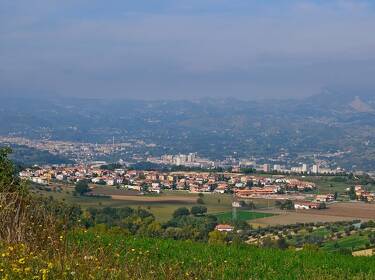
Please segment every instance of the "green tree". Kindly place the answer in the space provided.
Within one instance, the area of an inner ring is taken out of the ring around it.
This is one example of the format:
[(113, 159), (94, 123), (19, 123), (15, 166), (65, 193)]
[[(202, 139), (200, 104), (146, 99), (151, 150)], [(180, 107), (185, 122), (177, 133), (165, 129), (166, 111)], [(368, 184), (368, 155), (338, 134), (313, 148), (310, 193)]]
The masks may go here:
[(176, 209), (173, 214), (173, 218), (177, 218), (179, 217), (186, 216), (190, 215), (190, 212), (188, 208), (184, 207), (179, 207), (181, 208)]
[(15, 168), (13, 163), (8, 157), (12, 152), (11, 148), (7, 147), (2, 147), (4, 148), (0, 148), (0, 192), (12, 192), (19, 191), (23, 186), (20, 182), (19, 178), (15, 175)]
[(75, 188), (76, 193), (80, 194), (78, 195), (83, 195), (88, 192), (90, 191), (87, 181), (83, 180), (81, 180), (76, 183)]
[(204, 215), (206, 212), (207, 214), (207, 207), (203, 206), (194, 206), (192, 207), (190, 212), (195, 216)]
[(356, 199), (356, 195), (355, 188), (354, 186), (351, 186), (349, 191), (348, 193), (349, 197), (351, 200), (355, 200)]

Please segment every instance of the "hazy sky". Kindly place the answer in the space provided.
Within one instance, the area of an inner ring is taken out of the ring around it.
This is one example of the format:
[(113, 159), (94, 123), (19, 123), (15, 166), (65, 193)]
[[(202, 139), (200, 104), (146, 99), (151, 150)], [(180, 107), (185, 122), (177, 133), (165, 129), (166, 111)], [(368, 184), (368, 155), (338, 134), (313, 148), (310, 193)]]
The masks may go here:
[(53, 95), (91, 97), (157, 98), (220, 97), (230, 96), (244, 98), (304, 96), (320, 92), (322, 88), (364, 87), (375, 89), (375, 1), (355, 0), (284, 0), (111, 0), (0, 0), (0, 95), (12, 93), (28, 95)]

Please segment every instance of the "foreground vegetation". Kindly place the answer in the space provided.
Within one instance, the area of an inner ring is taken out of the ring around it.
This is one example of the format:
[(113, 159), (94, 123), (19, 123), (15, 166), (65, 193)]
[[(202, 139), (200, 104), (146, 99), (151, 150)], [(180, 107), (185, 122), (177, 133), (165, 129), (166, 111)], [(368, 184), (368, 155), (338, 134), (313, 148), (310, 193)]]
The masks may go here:
[(65, 241), (62, 237), (58, 247), (35, 251), (22, 244), (1, 246), (0, 273), (3, 279), (375, 279), (375, 259), (331, 254), (315, 251), (313, 247), (297, 252), (290, 250), (262, 249), (246, 246), (211, 245), (186, 241), (178, 241), (144, 238), (125, 237), (112, 232), (99, 232), (90, 230), (71, 233)]

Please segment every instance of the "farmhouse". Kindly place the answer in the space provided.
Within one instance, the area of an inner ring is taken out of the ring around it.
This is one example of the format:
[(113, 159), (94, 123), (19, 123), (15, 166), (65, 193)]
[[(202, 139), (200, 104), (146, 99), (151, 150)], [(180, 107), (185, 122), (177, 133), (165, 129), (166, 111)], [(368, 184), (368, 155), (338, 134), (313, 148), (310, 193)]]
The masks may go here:
[(232, 232), (234, 229), (234, 227), (228, 224), (218, 224), (215, 228), (215, 230), (222, 232)]
[(328, 194), (324, 195), (316, 195), (315, 200), (318, 202), (331, 202), (335, 200), (335, 196), (332, 194)]
[(316, 202), (302, 201), (297, 201), (299, 202), (295, 202), (294, 205), (295, 209), (302, 209), (306, 210), (313, 209), (321, 209), (322, 207), (321, 203)]

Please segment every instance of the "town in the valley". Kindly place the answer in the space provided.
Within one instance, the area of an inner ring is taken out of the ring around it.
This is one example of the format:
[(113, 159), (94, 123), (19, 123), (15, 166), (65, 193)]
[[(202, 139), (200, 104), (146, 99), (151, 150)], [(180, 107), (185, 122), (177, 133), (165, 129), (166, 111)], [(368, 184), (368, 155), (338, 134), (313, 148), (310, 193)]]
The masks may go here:
[[(241, 173), (239, 169), (233, 168), (231, 172), (207, 172), (179, 171), (173, 172), (137, 170), (117, 166), (103, 165), (103, 161), (90, 164), (65, 166), (49, 166), (28, 168), (20, 172), (20, 177), (43, 186), (48, 189), (55, 189), (57, 184), (60, 189), (65, 183), (73, 185), (80, 181), (88, 182), (92, 191), (98, 186), (115, 188), (119, 190), (128, 190), (137, 195), (160, 194), (165, 191), (178, 193), (183, 192), (199, 194), (231, 194), (233, 198), (232, 207), (241, 207), (244, 201), (251, 199), (264, 199), (284, 201), (289, 200), (293, 202), (293, 209), (324, 209), (331, 203), (335, 202), (340, 194), (353, 199), (368, 202), (375, 202), (375, 192), (367, 191), (364, 186), (356, 185), (346, 189), (344, 193), (330, 192), (325, 190), (321, 191), (318, 185), (309, 181), (308, 177), (300, 175), (260, 174), (256, 173), (252, 174)], [(87, 192), (85, 196), (101, 196), (101, 192)], [(348, 196), (349, 192), (353, 192), (352, 197)]]

